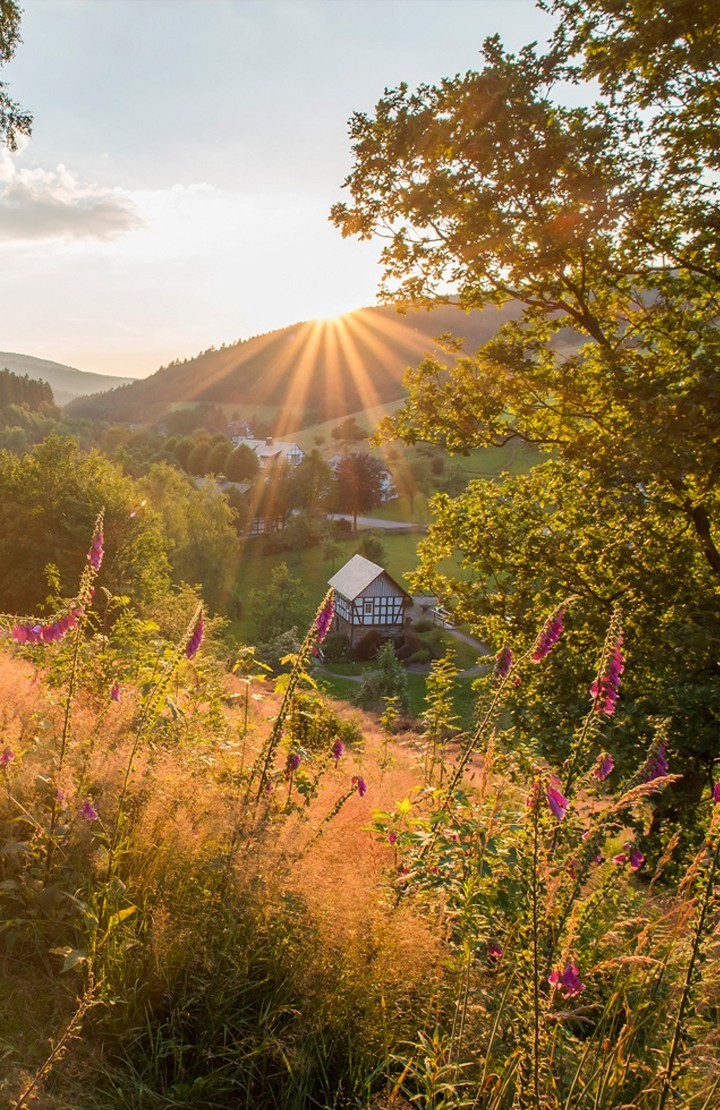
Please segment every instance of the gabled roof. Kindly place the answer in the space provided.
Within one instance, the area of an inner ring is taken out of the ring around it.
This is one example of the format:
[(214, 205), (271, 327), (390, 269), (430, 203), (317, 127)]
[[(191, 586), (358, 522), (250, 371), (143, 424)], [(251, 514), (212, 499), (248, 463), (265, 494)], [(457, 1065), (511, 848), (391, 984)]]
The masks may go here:
[(327, 583), (348, 600), (353, 600), (379, 576), (384, 575), (390, 579), (402, 594), (407, 593), (387, 573), (384, 568), (356, 553)]

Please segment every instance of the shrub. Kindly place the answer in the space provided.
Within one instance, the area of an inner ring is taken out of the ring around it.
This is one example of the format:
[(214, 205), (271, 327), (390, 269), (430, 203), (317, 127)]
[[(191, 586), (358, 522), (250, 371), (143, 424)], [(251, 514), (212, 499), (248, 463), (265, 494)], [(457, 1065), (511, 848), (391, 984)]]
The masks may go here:
[(392, 643), (387, 641), (378, 651), (375, 658), (377, 669), (365, 675), (356, 696), (356, 704), (364, 709), (381, 710), (388, 698), (395, 698), (398, 712), (405, 713), (409, 711), (409, 701), (406, 671), (396, 657)]
[(340, 662), (348, 659), (350, 655), (350, 644), (349, 637), (341, 633), (330, 633), (323, 642), (322, 647), (323, 655), (328, 661), (335, 662)]
[(424, 664), (429, 663), (432, 657), (430, 651), (426, 648), (421, 648), (415, 652), (410, 656), (408, 662), (416, 664)]
[(380, 648), (388, 642), (384, 636), (375, 629), (371, 629), (360, 638), (357, 643), (352, 646), (351, 651), (351, 655), (353, 659), (359, 662), (364, 662), (375, 658)]

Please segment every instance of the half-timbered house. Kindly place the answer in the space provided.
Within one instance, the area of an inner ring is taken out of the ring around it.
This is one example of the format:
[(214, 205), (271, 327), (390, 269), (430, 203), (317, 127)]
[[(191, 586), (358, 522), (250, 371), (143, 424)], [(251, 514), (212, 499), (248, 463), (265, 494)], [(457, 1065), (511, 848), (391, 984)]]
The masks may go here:
[(412, 604), (411, 596), (381, 567), (356, 553), (327, 583), (335, 590), (335, 631), (348, 636), (352, 645), (372, 629), (389, 636), (399, 633), (404, 625), (406, 609)]

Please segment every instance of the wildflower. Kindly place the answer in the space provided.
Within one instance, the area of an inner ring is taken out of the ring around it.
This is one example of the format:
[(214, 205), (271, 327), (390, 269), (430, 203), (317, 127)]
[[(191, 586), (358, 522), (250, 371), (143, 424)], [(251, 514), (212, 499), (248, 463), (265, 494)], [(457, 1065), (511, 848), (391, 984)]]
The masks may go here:
[(289, 775), (296, 771), (300, 765), (301, 761), (301, 756), (297, 753), (293, 752), (288, 755), (286, 763), (286, 773)]
[(98, 820), (98, 813), (90, 801), (86, 798), (81, 808), (81, 813), (82, 817), (90, 821)]
[(554, 969), (549, 977), (548, 981), (550, 985), (559, 987), (564, 997), (568, 999), (582, 993), (585, 989), (585, 984), (581, 982), (579, 975), (579, 970), (577, 964), (573, 961), (569, 961), (562, 972)]
[(614, 649), (608, 661), (605, 673), (593, 682), (590, 688), (590, 693), (594, 701), (594, 708), (596, 712), (609, 716), (614, 715), (619, 690), (620, 678), (624, 670), (624, 656), (622, 652), (623, 636), (620, 632), (616, 639)]
[(627, 843), (623, 846), (628, 855), (628, 861), (632, 869), (636, 872), (641, 867), (645, 860), (645, 858), (638, 848), (630, 843)]
[(614, 760), (611, 754), (604, 752), (599, 755), (596, 760), (596, 766), (593, 773), (597, 781), (604, 781), (614, 769)]
[(336, 739), (332, 746), (331, 753), (334, 758), (336, 767), (338, 766), (339, 760), (342, 756), (344, 752), (344, 744), (340, 739)]
[[(567, 799), (562, 794), (559, 789), (550, 782), (547, 787), (547, 798), (549, 806), (553, 815), (557, 820), (561, 820), (565, 817), (569, 803)], [(556, 778), (553, 782), (558, 782)]]
[(368, 787), (364, 780), (361, 776), (353, 776), (352, 780), (352, 784), (355, 786), (360, 797), (364, 797), (367, 792)]
[(316, 621), (316, 629), (318, 642), (322, 643), (326, 636), (331, 626), (334, 615), (334, 605), (333, 598), (329, 597), (320, 611)]
[(663, 742), (657, 750), (647, 761), (644, 771), (644, 781), (649, 782), (661, 777), (667, 776), (668, 772), (668, 765), (666, 755), (666, 747)]
[(6, 746), (0, 754), (0, 767), (5, 768), (8, 766), (11, 760), (15, 758), (14, 752)]
[(204, 634), (204, 621), (202, 612), (201, 611), (191, 636), (186, 646), (185, 652), (186, 656), (190, 661), (197, 653), (203, 640)]
[(498, 678), (503, 679), (507, 676), (513, 664), (513, 654), (509, 647), (503, 646), (497, 656), (495, 662), (495, 673)]
[(66, 801), (67, 797), (67, 791), (62, 788), (58, 788), (56, 792), (56, 802), (62, 803)]
[(716, 804), (720, 804), (720, 781), (715, 784), (713, 791), (713, 800)]
[(580, 861), (576, 858), (569, 861), (566, 866), (566, 869), (572, 879), (574, 880), (577, 878), (578, 870), (580, 866)]
[(116, 680), (111, 688), (110, 692), (110, 696), (113, 701), (119, 702), (120, 698), (120, 688), (119, 684)]
[(493, 943), (488, 946), (487, 953), (488, 960), (492, 963), (498, 963), (503, 958), (504, 952), (502, 948), (496, 943)]
[(540, 633), (536, 642), (532, 657), (532, 661), (536, 663), (540, 662), (550, 652), (561, 636), (563, 629), (565, 611), (565, 607), (561, 606), (556, 612), (553, 617), (548, 620)]
[(393, 829), (388, 835), (388, 843), (394, 845), (397, 839), (397, 834)]
[(620, 866), (624, 866), (627, 862), (627, 856), (624, 851), (613, 857), (613, 862)]
[(104, 553), (104, 549), (103, 545), (104, 539), (102, 530), (98, 530), (93, 538), (92, 543), (87, 555), (87, 559), (92, 569), (97, 572), (100, 568), (102, 563)]

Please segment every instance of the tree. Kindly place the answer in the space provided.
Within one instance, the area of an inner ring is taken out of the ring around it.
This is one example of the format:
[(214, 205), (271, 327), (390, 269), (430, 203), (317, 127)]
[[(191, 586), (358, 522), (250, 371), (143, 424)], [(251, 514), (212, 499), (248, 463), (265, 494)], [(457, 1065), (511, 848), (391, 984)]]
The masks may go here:
[(75, 589), (98, 512), (105, 508), (105, 554), (99, 584), (118, 594), (131, 594), (141, 605), (154, 604), (166, 597), (170, 584), (165, 539), (159, 519), (151, 509), (138, 511), (144, 498), (141, 487), (98, 451), (82, 452), (74, 439), (52, 435), (20, 459), (6, 452), (0, 452), (0, 609), (9, 612), (34, 612), (47, 595), (45, 568), (50, 563), (58, 568), (62, 591), (70, 597)]
[(142, 484), (151, 505), (161, 518), (175, 581), (200, 586), (205, 600), (221, 612), (226, 609), (237, 567), (237, 539), (234, 510), (214, 482), (208, 479), (198, 490), (187, 476), (165, 463), (151, 465)]
[[(23, 135), (29, 137), (32, 121), (32, 116), (20, 108), (18, 104), (12, 100), (6, 90), (7, 86), (6, 82), (0, 82), (0, 140), (12, 151), (16, 151), (18, 138)], [(0, 67), (11, 60), (20, 41), (20, 19), (21, 11), (15, 0), (0, 0)]]
[[(634, 706), (671, 718), (671, 749), (695, 786), (711, 776), (713, 735), (720, 724), (720, 627), (714, 614), (720, 581), (720, 405), (718, 301), (720, 270), (718, 169), (720, 146), (714, 114), (720, 85), (720, 46), (715, 3), (648, 5), (640, 0), (554, 0), (559, 27), (547, 54), (528, 46), (513, 57), (494, 37), (484, 43), (484, 69), (411, 92), (405, 85), (386, 93), (371, 117), (357, 113), (350, 124), (356, 164), (347, 181), (353, 203), (336, 205), (331, 216), (344, 235), (385, 236), (383, 293), (402, 304), (432, 304), (448, 288), (463, 310), (515, 301), (516, 317), (477, 353), (463, 353), (461, 342), (447, 344), (458, 360), (451, 369), (429, 358), (408, 376), (409, 401), (383, 428), (409, 444), (424, 439), (462, 452), (519, 437), (554, 457), (526, 480), (505, 478), (499, 488), (475, 481), (461, 497), (440, 499), (424, 561), (424, 586), (433, 581), (454, 598), (479, 632), (498, 642), (508, 631), (527, 634), (544, 605), (557, 602), (569, 587), (579, 596), (573, 619), (576, 646), (599, 637), (615, 601), (622, 602), (630, 625)], [(473, 573), (471, 581), (433, 576), (433, 562), (455, 540)], [(586, 106), (569, 107), (559, 99), (561, 82), (598, 80), (601, 94)], [(570, 682), (577, 655), (568, 649), (563, 681)], [(625, 743), (631, 748), (641, 733), (628, 722)], [(536, 704), (533, 720), (542, 721), (546, 709)]]
[(224, 437), (222, 439), (212, 444), (205, 466), (205, 473), (212, 474), (225, 474), (228, 460), (233, 452), (231, 442)]
[(292, 499), (294, 506), (318, 512), (325, 507), (332, 488), (333, 474), (330, 467), (317, 448), (313, 448), (302, 460), (291, 475)]
[(232, 452), (226, 462), (225, 475), (229, 481), (239, 482), (252, 481), (257, 475), (259, 468), (259, 461), (254, 451), (246, 444), (240, 443)]
[(203, 476), (208, 473), (208, 464), (212, 448), (208, 440), (199, 440), (193, 447), (187, 458), (186, 466), (189, 473), (196, 476)]
[(268, 586), (264, 589), (255, 589), (251, 591), (247, 604), (247, 609), (256, 644), (266, 644), (293, 628), (303, 628), (309, 621), (311, 614), (308, 606), (307, 595), (301, 580), (291, 574), (286, 563), (282, 563), (272, 570)]
[(357, 517), (359, 513), (367, 512), (381, 502), (383, 484), (386, 472), (381, 462), (375, 457), (365, 452), (356, 452), (342, 456), (336, 465), (335, 474), (340, 510), (353, 514), (353, 529), (357, 531)]

